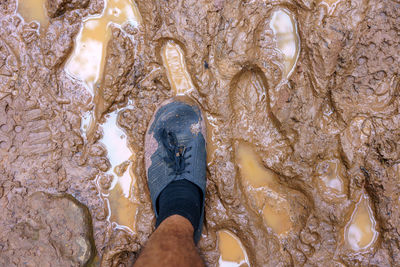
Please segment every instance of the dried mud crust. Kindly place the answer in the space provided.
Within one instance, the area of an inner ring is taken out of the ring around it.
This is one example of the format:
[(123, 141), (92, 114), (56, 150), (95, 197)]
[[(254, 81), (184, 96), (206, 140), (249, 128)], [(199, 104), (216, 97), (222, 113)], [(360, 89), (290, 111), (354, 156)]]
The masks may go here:
[[(143, 145), (146, 127), (157, 105), (172, 95), (160, 54), (161, 46), (169, 39), (175, 40), (184, 49), (188, 70), (197, 89), (191, 95), (215, 122), (214, 138), (217, 148), (209, 165), (204, 235), (198, 247), (208, 266), (216, 266), (219, 258), (216, 231), (227, 228), (241, 239), (252, 266), (339, 266), (343, 264), (351, 266), (396, 266), (400, 261), (400, 147), (399, 81), (400, 59), (400, 3), (391, 0), (382, 2), (361, 0), (340, 1), (331, 15), (319, 1), (196, 1), (136, 1), (144, 22), (137, 29), (130, 26), (115, 28), (107, 50), (106, 66), (98, 91), (103, 96), (91, 103), (91, 96), (82, 84), (68, 77), (63, 70), (63, 64), (72, 51), (73, 41), (86, 15), (100, 13), (104, 3), (99, 0), (84, 1), (62, 0), (47, 4), (50, 21), (49, 26), (39, 28), (36, 23), (26, 23), (16, 13), (16, 0), (0, 1), (0, 204), (2, 211), (0, 222), (0, 265), (15, 266), (26, 264), (35, 265), (39, 259), (45, 266), (58, 261), (63, 266), (80, 266), (95, 255), (82, 259), (77, 246), (65, 252), (62, 245), (74, 242), (84, 233), (88, 251), (93, 245), (103, 266), (115, 266), (132, 264), (154, 228), (154, 219), (145, 177)], [(96, 182), (110, 167), (104, 147), (98, 142), (102, 134), (101, 127), (95, 128), (89, 140), (80, 129), (82, 115), (91, 108), (100, 119), (101, 115), (128, 105), (129, 100), (130, 109), (121, 111), (118, 123), (127, 133), (130, 146), (136, 156), (134, 167), (140, 203), (137, 216), (135, 234), (113, 227), (108, 220), (108, 207), (99, 195)], [(248, 201), (247, 191), (241, 187), (239, 170), (235, 157), (235, 143), (243, 141), (253, 144), (264, 166), (278, 175), (281, 187), (285, 189), (296, 225), (286, 237), (279, 237), (269, 230)], [(370, 197), (379, 236), (371, 249), (356, 254), (342, 246), (341, 233), (360, 191), (365, 191)], [(283, 6), (296, 16), (301, 42), (301, 51), (298, 63), (288, 82), (282, 84), (282, 71), (277, 63), (283, 58), (277, 49), (269, 23), (272, 11)], [(333, 159), (342, 165), (346, 187), (345, 198), (336, 203), (324, 197), (314, 179), (320, 162)], [(91, 215), (91, 219), (81, 208), (69, 212), (83, 214), (81, 222), (61, 224), (55, 218), (48, 219), (43, 209), (51, 209), (61, 216), (65, 203), (84, 204)], [(58, 194), (72, 195), (75, 200), (59, 200)], [(33, 254), (32, 246), (40, 251)]]

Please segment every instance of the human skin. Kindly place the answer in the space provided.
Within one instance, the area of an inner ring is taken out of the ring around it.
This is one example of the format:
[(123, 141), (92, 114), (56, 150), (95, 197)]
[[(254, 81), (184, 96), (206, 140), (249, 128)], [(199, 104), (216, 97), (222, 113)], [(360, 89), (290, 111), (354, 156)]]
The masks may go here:
[(144, 249), (140, 255), (134, 266), (139, 267), (145, 266), (150, 267), (160, 266), (167, 267), (191, 266), (196, 267), (205, 266), (196, 248), (193, 237), (194, 229), (189, 220), (179, 215), (172, 215), (163, 221), (149, 239)]

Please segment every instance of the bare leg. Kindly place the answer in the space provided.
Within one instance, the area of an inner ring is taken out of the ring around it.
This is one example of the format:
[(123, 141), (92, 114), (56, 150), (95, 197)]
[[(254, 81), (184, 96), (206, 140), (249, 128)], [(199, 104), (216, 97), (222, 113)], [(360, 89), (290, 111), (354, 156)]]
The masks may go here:
[(164, 220), (150, 237), (146, 246), (136, 262), (134, 266), (137, 267), (152, 267), (159, 266), (164, 267), (199, 266), (204, 266), (204, 264), (196, 249), (193, 238), (193, 234), (194, 230), (192, 225), (189, 220), (179, 215), (173, 215)]

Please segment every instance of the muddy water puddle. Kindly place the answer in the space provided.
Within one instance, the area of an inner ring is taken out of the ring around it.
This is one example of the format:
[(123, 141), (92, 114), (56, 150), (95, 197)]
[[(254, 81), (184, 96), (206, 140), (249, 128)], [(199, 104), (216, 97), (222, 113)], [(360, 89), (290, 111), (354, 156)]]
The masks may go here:
[(28, 22), (32, 21), (36, 21), (40, 23), (40, 25), (44, 26), (48, 24), (49, 20), (49, 19), (47, 15), (45, 4), (46, 4), (46, 0), (19, 0), (18, 3), (18, 13), (20, 13), (23, 18)]
[(239, 143), (236, 150), (236, 158), (240, 171), (240, 177), (243, 188), (251, 202), (253, 207), (262, 217), (267, 227), (271, 228), (273, 232), (281, 236), (285, 236), (292, 229), (292, 222), (290, 218), (290, 207), (283, 188), (282, 188), (278, 182), (278, 176), (272, 171), (263, 166), (253, 147), (246, 143)]
[(273, 12), (272, 17), (270, 24), (275, 36), (277, 44), (278, 49), (283, 53), (284, 59), (283, 66), (284, 64), (284, 73), (285, 79), (289, 77), (293, 71), (296, 65), (300, 52), (300, 39), (297, 28), (297, 23), (292, 13), (286, 9), (278, 9)]
[(127, 141), (127, 137), (123, 130), (117, 126), (118, 110), (106, 115), (106, 120), (104, 124), (102, 124), (103, 132), (103, 136), (99, 141), (107, 148), (107, 157), (111, 165), (111, 169), (106, 173), (112, 177), (112, 182), (107, 190), (100, 190), (103, 197), (105, 198), (109, 205), (109, 219), (111, 223), (116, 223), (118, 227), (128, 228), (129, 230), (134, 231), (135, 229), (135, 216), (137, 207), (137, 203), (135, 203), (134, 194), (136, 190), (136, 180), (133, 174), (132, 167), (132, 162), (136, 159), (128, 147)]
[(218, 238), (218, 246), (220, 254), (219, 261), (219, 267), (245, 267), (250, 266), (246, 251), (238, 237), (229, 231), (225, 230), (221, 230), (217, 232)]
[(135, 2), (128, 0), (107, 0), (103, 2), (105, 6), (102, 14), (98, 15), (92, 16), (84, 20), (84, 24), (75, 41), (74, 49), (65, 66), (65, 70), (73, 77), (84, 82), (94, 95), (94, 86), (99, 81), (103, 71), (105, 62), (107, 44), (111, 36), (111, 23), (115, 26), (120, 27), (127, 23), (137, 26), (141, 22), (141, 17)]
[(356, 252), (362, 251), (370, 248), (374, 244), (377, 239), (378, 235), (376, 222), (370, 205), (369, 198), (366, 194), (362, 194), (353, 211), (349, 222), (346, 226), (344, 232), (344, 239), (347, 246)]

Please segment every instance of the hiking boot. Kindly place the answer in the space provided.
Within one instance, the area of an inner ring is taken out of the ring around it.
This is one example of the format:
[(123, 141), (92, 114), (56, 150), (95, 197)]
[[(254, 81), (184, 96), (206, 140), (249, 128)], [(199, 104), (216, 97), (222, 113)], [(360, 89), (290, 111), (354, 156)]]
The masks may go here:
[[(155, 112), (152, 119), (149, 124), (145, 139), (145, 159), (147, 179), (153, 206), (157, 220), (159, 219), (159, 211), (160, 203), (158, 203), (159, 197), (165, 188), (173, 182), (184, 180), (181, 184), (181, 188), (187, 184), (193, 189), (193, 185), (198, 188), (193, 191), (187, 191), (196, 196), (197, 189), (199, 198), (193, 200), (186, 203), (198, 203), (200, 214), (193, 216), (185, 216), (191, 221), (194, 228), (194, 240), (197, 243), (201, 236), (202, 227), (204, 215), (204, 207), (206, 180), (206, 158), (205, 125), (201, 110), (192, 100), (187, 97), (176, 97), (162, 103)], [(193, 222), (193, 218), (199, 221)], [(162, 199), (166, 199), (163, 195)], [(167, 192), (174, 192), (170, 190)]]

